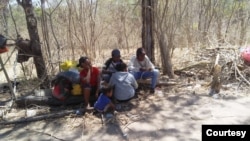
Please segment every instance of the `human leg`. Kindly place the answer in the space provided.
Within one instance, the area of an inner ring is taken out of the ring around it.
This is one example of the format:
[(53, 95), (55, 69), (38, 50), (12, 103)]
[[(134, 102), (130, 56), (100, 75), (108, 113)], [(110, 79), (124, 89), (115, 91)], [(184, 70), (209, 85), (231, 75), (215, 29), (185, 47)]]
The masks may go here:
[(154, 70), (145, 72), (143, 72), (142, 77), (143, 79), (150, 78), (151, 78), (150, 92), (153, 93), (154, 93), (154, 90), (156, 86), (158, 80), (159, 74), (159, 70), (155, 69)]
[(84, 102), (84, 106), (87, 107), (89, 103), (90, 93), (91, 89), (89, 87), (85, 87), (83, 90)]
[(131, 71), (130, 73), (133, 75), (136, 80), (140, 79), (142, 75), (143, 72), (137, 72)]
[[(94, 105), (94, 104), (96, 101), (98, 97), (100, 92), (99, 91), (97, 88), (98, 87), (93, 87), (95, 86), (91, 87), (89, 100), (89, 104), (92, 108)], [(96, 94), (98, 91), (98, 96), (96, 96)]]
[(153, 72), (151, 83), (151, 88), (155, 88), (157, 84), (159, 75), (159, 70), (157, 69), (155, 69), (151, 72)]
[(113, 113), (115, 108), (115, 106), (111, 103), (110, 103), (106, 105), (103, 111), (105, 112), (103, 113), (108, 113), (109, 112)]

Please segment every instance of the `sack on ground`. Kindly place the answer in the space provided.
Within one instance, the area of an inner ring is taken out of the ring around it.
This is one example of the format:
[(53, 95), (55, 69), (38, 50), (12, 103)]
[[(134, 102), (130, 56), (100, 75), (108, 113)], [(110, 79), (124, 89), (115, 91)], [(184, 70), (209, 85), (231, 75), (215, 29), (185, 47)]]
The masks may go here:
[(77, 68), (76, 65), (77, 67), (77, 62), (76, 61), (72, 61), (68, 60), (66, 61), (65, 61), (60, 64), (60, 68), (64, 71), (68, 71), (70, 68)]
[(73, 88), (71, 92), (72, 95), (82, 95), (82, 90), (80, 84), (73, 84)]

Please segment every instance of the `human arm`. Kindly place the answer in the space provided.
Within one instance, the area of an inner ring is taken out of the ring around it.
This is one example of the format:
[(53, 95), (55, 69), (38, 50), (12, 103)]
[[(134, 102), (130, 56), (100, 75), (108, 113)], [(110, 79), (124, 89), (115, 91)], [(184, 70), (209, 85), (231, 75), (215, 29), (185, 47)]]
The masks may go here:
[(109, 70), (109, 67), (112, 62), (112, 58), (110, 58), (104, 63), (104, 67), (103, 65), (101, 73), (104, 74), (112, 74), (113, 72)]
[(139, 65), (137, 60), (136, 62), (136, 56), (133, 56), (130, 60), (130, 62), (128, 64), (128, 69), (131, 71), (135, 71), (136, 72), (140, 71), (140, 66)]
[(116, 76), (112, 75), (109, 81), (108, 85), (113, 86), (115, 85), (115, 81), (114, 77)]
[(103, 69), (102, 72), (102, 74), (112, 74), (113, 72), (112, 71)]
[(110, 112), (114, 111), (115, 107), (115, 105), (110, 101), (105, 107), (103, 111), (106, 112)]
[(146, 64), (144, 72), (145, 71), (151, 71), (156, 67), (154, 65), (150, 60), (146, 54), (145, 56), (145, 60)]
[(87, 76), (86, 78), (87, 74), (87, 72), (84, 68), (82, 71), (81, 69), (79, 76), (80, 74), (80, 81), (81, 85), (87, 84)]

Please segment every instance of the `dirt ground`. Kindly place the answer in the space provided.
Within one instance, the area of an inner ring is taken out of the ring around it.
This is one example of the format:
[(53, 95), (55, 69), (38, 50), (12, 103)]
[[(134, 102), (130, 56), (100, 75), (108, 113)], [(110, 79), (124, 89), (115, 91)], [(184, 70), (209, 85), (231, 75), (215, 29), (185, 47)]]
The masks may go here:
[[(202, 82), (195, 81), (188, 83), (186, 79), (177, 79), (174, 81), (178, 82), (177, 85), (171, 86), (158, 87), (155, 94), (150, 94), (145, 91), (141, 91), (137, 98), (128, 103), (121, 104), (122, 110), (118, 112), (116, 112), (114, 117), (109, 119), (104, 119), (103, 125), (101, 118), (88, 112), (81, 116), (77, 116), (73, 110), (72, 114), (58, 118), (47, 119), (33, 122), (28, 122), (6, 125), (0, 124), (0, 136), (1, 140), (12, 141), (18, 140), (19, 141), (55, 141), (59, 140), (66, 141), (82, 141), (101, 140), (106, 141), (110, 140), (119, 141), (125, 140), (136, 141), (183, 141), (201, 141), (201, 126), (204, 124), (250, 124), (250, 115), (249, 108), (250, 104), (249, 89), (243, 88), (238, 88), (238, 83), (226, 85), (220, 93), (213, 96), (208, 96), (208, 88), (202, 85)], [(19, 119), (21, 118), (25, 119), (27, 117), (27, 113), (25, 117), (25, 109), (23, 110), (14, 109), (4, 117), (6, 118)], [(48, 110), (47, 107), (37, 106), (36, 109)], [(70, 107), (64, 107), (63, 110), (70, 109)]]
[[(137, 98), (132, 100), (128, 103), (118, 105), (123, 109), (116, 112), (113, 118), (105, 119), (103, 124), (100, 117), (96, 116), (90, 111), (80, 116), (76, 115), (75, 112), (81, 106), (70, 107), (58, 107), (51, 110), (52, 107), (35, 105), (30, 105), (24, 108), (14, 108), (0, 120), (0, 139), (8, 141), (55, 141), (59, 140), (64, 141), (74, 141), (109, 140), (120, 141), (124, 140), (137, 141), (201, 141), (201, 127), (205, 124), (250, 124), (250, 115), (249, 108), (250, 106), (249, 85), (241, 85), (239, 88), (239, 81), (235, 80), (227, 83), (223, 83), (223, 88), (218, 95), (209, 96), (209, 87), (204, 86), (211, 80), (211, 76), (205, 76), (206, 78), (201, 80), (188, 77), (177, 77), (173, 80), (167, 79), (163, 79), (160, 81), (172, 82), (176, 85), (170, 85), (158, 87), (155, 94), (150, 94), (146, 91), (141, 91)], [(70, 111), (70, 114), (56, 118), (49, 118), (42, 120), (5, 125), (6, 121), (24, 120), (29, 119), (28, 111), (33, 112), (34, 109), (42, 114), (47, 113), (56, 114), (59, 112)], [(189, 56), (190, 51), (179, 51), (187, 53), (174, 57), (175, 67), (183, 66), (192, 60), (195, 61), (204, 60), (204, 58), (195, 60), (193, 56)], [(0, 110), (6, 107), (1, 103), (6, 103), (6, 98), (9, 94), (0, 92)], [(245, 78), (249, 81), (249, 77)], [(29, 83), (26, 85), (31, 87)]]

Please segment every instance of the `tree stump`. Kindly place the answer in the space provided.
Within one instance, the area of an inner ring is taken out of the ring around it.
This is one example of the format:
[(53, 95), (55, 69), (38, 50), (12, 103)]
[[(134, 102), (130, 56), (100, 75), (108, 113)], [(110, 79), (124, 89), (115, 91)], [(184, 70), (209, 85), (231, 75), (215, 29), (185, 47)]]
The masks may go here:
[(212, 78), (212, 82), (210, 84), (210, 90), (209, 95), (211, 95), (216, 94), (220, 92), (221, 84), (221, 74), (222, 68), (218, 63), (219, 59), (219, 55), (217, 55), (214, 67), (213, 67), (211, 72), (209, 73), (213, 76)]

